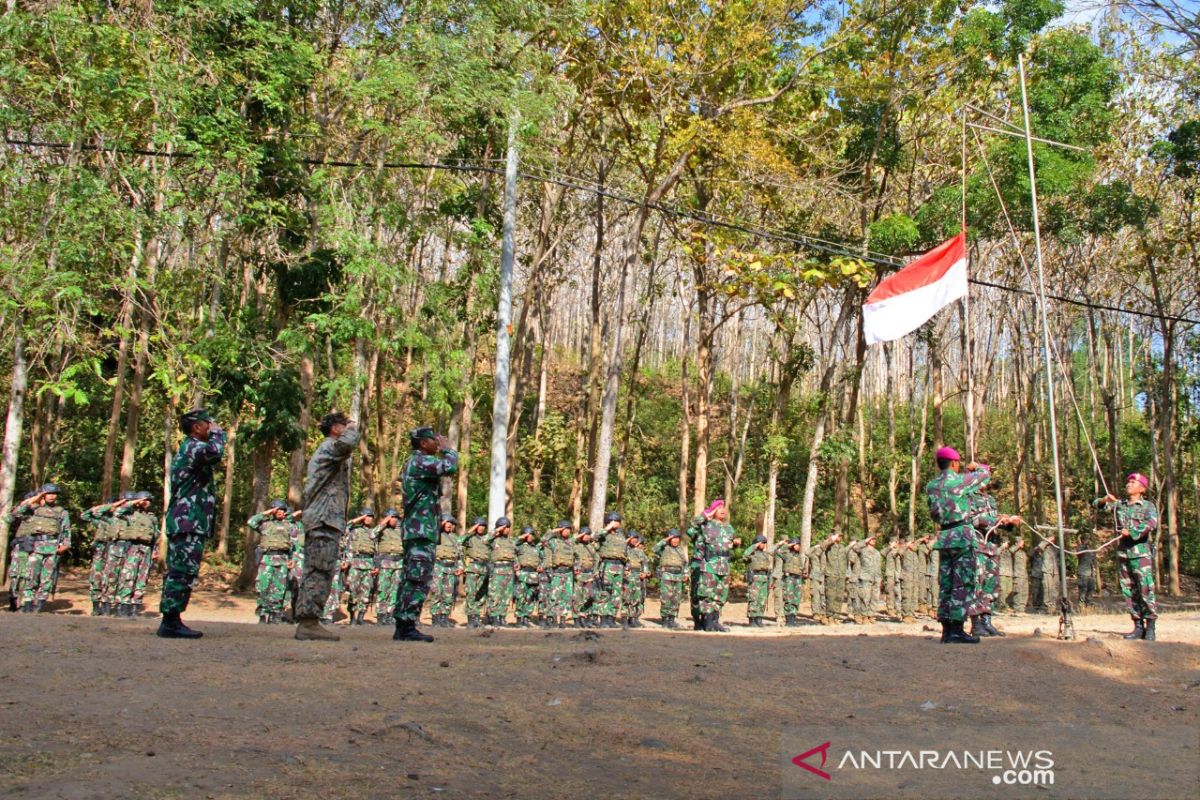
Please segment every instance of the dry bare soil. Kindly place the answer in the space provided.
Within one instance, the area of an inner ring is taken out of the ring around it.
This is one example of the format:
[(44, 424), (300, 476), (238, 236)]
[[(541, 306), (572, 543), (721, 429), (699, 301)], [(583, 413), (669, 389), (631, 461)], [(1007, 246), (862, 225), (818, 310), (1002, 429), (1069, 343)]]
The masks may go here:
[[(186, 619), (206, 632), (200, 642), (156, 639), (156, 619), (114, 620), (87, 617), (78, 575), (43, 615), (0, 614), (0, 798), (378, 798), (388, 797), (635, 798), (656, 797), (723, 798), (781, 797), (783, 730), (799, 723), (837, 729), (853, 720), (911, 731), (929, 725), (1031, 724), (1048, 719), (1085, 726), (1136, 721), (1143, 725), (1200, 730), (1200, 613), (1186, 608), (1162, 616), (1157, 643), (1122, 641), (1129, 620), (1113, 613), (1077, 617), (1075, 641), (1055, 641), (1053, 619), (1021, 615), (1000, 619), (1010, 636), (971, 646), (940, 646), (924, 624), (747, 629), (742, 604), (731, 607), (732, 634), (673, 633), (651, 626), (637, 631), (442, 630), (432, 645), (393, 643), (387, 627), (339, 627), (341, 643), (296, 643), (288, 626), (252, 625), (253, 600), (214, 590), (200, 591)], [(1115, 756), (1154, 746), (1133, 732), (1111, 745)]]

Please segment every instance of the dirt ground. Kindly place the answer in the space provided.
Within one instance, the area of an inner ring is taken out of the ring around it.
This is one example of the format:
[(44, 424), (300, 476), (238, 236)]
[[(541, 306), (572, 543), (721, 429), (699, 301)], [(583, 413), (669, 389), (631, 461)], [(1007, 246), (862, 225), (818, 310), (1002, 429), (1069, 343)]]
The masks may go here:
[[(652, 602), (647, 629), (632, 631), (440, 630), (433, 645), (393, 644), (388, 628), (339, 626), (341, 643), (296, 643), (288, 626), (252, 625), (253, 599), (210, 588), (198, 592), (185, 619), (206, 633), (200, 642), (159, 640), (153, 634), (158, 621), (89, 618), (79, 574), (65, 578), (63, 594), (40, 615), (0, 614), (0, 798), (267, 798), (500, 797), (510, 798), (782, 797), (781, 736), (796, 722), (835, 729), (853, 719), (913, 731), (936, 721), (954, 726), (1035, 725), (1042, 717), (1082, 726), (1122, 723), (1135, 708), (1140, 723), (1200, 732), (1200, 612), (1185, 603), (1162, 615), (1156, 643), (1122, 641), (1129, 620), (1118, 613), (1077, 616), (1075, 641), (1055, 641), (1055, 619), (1021, 614), (996, 619), (1010, 635), (971, 646), (944, 647), (934, 641), (933, 623), (746, 628), (744, 603), (731, 606), (729, 635), (660, 630)], [(1142, 747), (1136, 734), (1114, 746)]]

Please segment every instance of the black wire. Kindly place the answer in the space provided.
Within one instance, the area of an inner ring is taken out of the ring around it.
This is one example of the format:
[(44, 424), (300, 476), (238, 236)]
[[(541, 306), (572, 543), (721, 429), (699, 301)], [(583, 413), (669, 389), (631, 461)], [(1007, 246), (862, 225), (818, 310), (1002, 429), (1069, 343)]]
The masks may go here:
[[(871, 254), (856, 253), (835, 244), (803, 235), (761, 228), (749, 224), (733, 222), (707, 214), (669, 206), (659, 202), (651, 203), (601, 187), (558, 177), (519, 172), (519, 176), (528, 180), (548, 183), (605, 197), (624, 204), (647, 207), (660, 213), (771, 240), (788, 242), (830, 255), (858, 259), (875, 265), (895, 269), (904, 265), (898, 260)], [(306, 165), (345, 168), (424, 169), (503, 175), (503, 168), (484, 166), (464, 160), (460, 163), (440, 162), (391, 162), (371, 163), (298, 156), (297, 161)], [(172, 159), (189, 159), (197, 157), (194, 153), (155, 150), (131, 147), (102, 147), (98, 145), (6, 139), (8, 145), (61, 150), (73, 149)], [(1170, 315), (1162, 315), (1055, 295), (1045, 294), (1049, 299), (1079, 307), (1115, 312), (1159, 320), (1167, 320), (1200, 326), (1200, 320)], [(973, 278), (969, 278), (969, 283), (999, 290), (1036, 297), (1037, 293), (1027, 289)]]

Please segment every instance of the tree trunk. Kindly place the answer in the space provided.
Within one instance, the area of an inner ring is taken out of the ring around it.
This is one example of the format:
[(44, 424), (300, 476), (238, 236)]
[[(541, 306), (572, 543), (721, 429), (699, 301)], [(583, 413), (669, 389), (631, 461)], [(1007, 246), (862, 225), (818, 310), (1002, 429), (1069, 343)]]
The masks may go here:
[[(260, 444), (255, 450), (252, 459), (253, 477), (251, 506), (255, 514), (266, 507), (271, 482), (275, 445), (273, 439)], [(241, 569), (234, 588), (240, 591), (247, 591), (254, 583), (257, 570), (257, 561), (255, 554), (257, 543), (257, 534), (247, 526)]]
[(23, 426), (24, 401), (27, 388), (27, 366), (25, 358), (23, 336), (19, 333), (14, 337), (13, 350), (13, 365), (10, 383), (10, 397), (7, 412), (2, 454), (0, 458), (0, 579), (7, 582), (7, 568), (9, 533), (8, 515), (12, 507)]
[(287, 497), (293, 508), (300, 508), (302, 504), (303, 483), (305, 477), (308, 436), (312, 426), (312, 405), (315, 375), (315, 368), (312, 352), (306, 348), (300, 357), (300, 373), (301, 405), (298, 422), (300, 433), (300, 444), (289, 454), (289, 475)]
[(216, 554), (222, 559), (226, 559), (228, 555), (228, 544), (234, 486), (235, 469), (237, 449), (236, 442), (239, 423), (239, 416), (235, 415), (228, 429), (224, 463), (225, 472), (223, 493), (221, 499), (221, 514), (217, 534), (217, 541)]

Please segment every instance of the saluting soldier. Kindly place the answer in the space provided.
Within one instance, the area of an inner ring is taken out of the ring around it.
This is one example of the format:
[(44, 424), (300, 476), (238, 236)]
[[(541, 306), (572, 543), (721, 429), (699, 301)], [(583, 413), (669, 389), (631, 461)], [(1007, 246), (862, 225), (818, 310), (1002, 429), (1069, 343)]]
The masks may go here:
[(89, 595), (92, 605), (91, 616), (103, 616), (108, 614), (107, 603), (103, 597), (104, 591), (104, 569), (110, 544), (114, 539), (115, 530), (118, 525), (114, 511), (127, 501), (120, 497), (114, 497), (109, 503), (96, 505), (82, 512), (81, 517), (83, 521), (92, 525), (94, 532), (91, 564), (89, 574)]
[(1125, 487), (1127, 499), (1119, 502), (1111, 493), (1096, 501), (1095, 505), (1115, 515), (1117, 532), (1121, 537), (1117, 545), (1118, 576), (1126, 609), (1135, 624), (1133, 630), (1122, 638), (1156, 640), (1155, 628), (1157, 616), (1155, 593), (1154, 556), (1150, 535), (1158, 526), (1158, 513), (1155, 505), (1144, 496), (1149, 486), (1149, 479), (1141, 473), (1132, 473), (1127, 476)]
[(20, 535), (29, 539), (34, 547), (27, 554), (23, 584), (19, 601), (21, 610), (26, 613), (39, 613), (54, 589), (59, 559), (70, 550), (70, 521), (68, 512), (58, 504), (60, 489), (57, 484), (47, 483), (42, 486), (36, 495), (21, 502), (12, 512), (13, 516), (20, 520)]
[(363, 507), (356, 518), (350, 520), (348, 524), (343, 557), (347, 563), (348, 606), (351, 625), (364, 625), (364, 617), (372, 601), (378, 569), (376, 565), (376, 543), (374, 537), (375, 513), (370, 507)]
[(575, 592), (572, 603), (572, 613), (575, 626), (582, 628), (598, 626), (599, 620), (595, 608), (595, 573), (598, 560), (597, 547), (592, 538), (590, 527), (585, 525), (580, 528), (575, 545), (575, 561), (574, 566)]
[(113, 530), (124, 548), (114, 596), (117, 617), (134, 618), (141, 613), (146, 582), (150, 565), (156, 554), (159, 526), (158, 519), (150, 510), (152, 495), (145, 490), (133, 493), (129, 502), (121, 506), (115, 513), (121, 525)]
[(925, 491), (931, 519), (941, 529), (934, 547), (939, 553), (939, 600), (937, 613), (942, 625), (942, 643), (979, 643), (979, 638), (964, 632), (964, 620), (979, 613), (975, 550), (977, 540), (972, 526), (971, 511), (972, 498), (985, 484), (989, 473), (985, 466), (972, 463), (967, 466), (967, 474), (962, 474), (961, 456), (951, 447), (942, 447), (935, 453), (940, 474), (926, 484)]
[(549, 576), (547, 597), (543, 602), (543, 613), (550, 625), (560, 628), (565, 628), (567, 618), (570, 614), (574, 587), (575, 544), (572, 538), (572, 524), (563, 519), (553, 531), (542, 547), (542, 560), (541, 564), (544, 574)]
[(375, 529), (377, 581), (376, 596), (376, 623), (380, 626), (394, 625), (394, 617), (403, 575), (403, 556), (404, 550), (403, 531), (399, 524), (400, 510), (388, 508), (379, 524)]
[(741, 542), (729, 521), (729, 509), (723, 499), (717, 499), (692, 521), (691, 534), (697, 553), (701, 558), (698, 578), (700, 582), (697, 592), (701, 621), (700, 630), (715, 632), (728, 632), (728, 628), (720, 623), (720, 613), (728, 597), (730, 577), (730, 557), (734, 547), (740, 546)]
[(616, 620), (621, 608), (621, 597), (624, 587), (627, 556), (627, 537), (622, 528), (622, 516), (616, 512), (608, 512), (604, 518), (605, 527), (600, 537), (598, 554), (600, 561), (595, 581), (596, 598), (595, 603), (596, 612), (600, 617), (600, 628), (618, 628)]
[(538, 590), (541, 570), (541, 553), (539, 545), (535, 540), (536, 528), (527, 525), (523, 527), (516, 543), (516, 572), (514, 586), (514, 601), (515, 627), (526, 628), (533, 627), (532, 617), (537, 613)]
[(256, 613), (260, 624), (280, 623), (282, 617), (288, 572), (292, 565), (294, 556), (290, 524), (286, 521), (287, 503), (281, 499), (270, 502), (268, 510), (255, 515), (248, 520), (247, 527), (257, 532), (258, 562), (256, 580), (258, 603)]
[(767, 549), (767, 538), (760, 533), (741, 555), (746, 564), (746, 579), (748, 606), (748, 624), (752, 627), (764, 627), (763, 620), (765, 616), (768, 598), (770, 593), (771, 575), (773, 563), (772, 554)]
[(467, 628), (478, 628), (481, 624), (481, 617), (487, 612), (490, 552), (485, 518), (478, 517), (473, 520), (470, 528), (459, 540), (464, 563), (465, 583), (465, 593), (464, 608), (467, 618)]
[(458, 581), (463, 572), (461, 549), (457, 533), (457, 519), (451, 514), (445, 514), (441, 517), (439, 536), (434, 555), (433, 579), (430, 594), (430, 608), (432, 627), (452, 628), (456, 625), (451, 618), (456, 598)]
[(641, 535), (631, 529), (627, 538), (627, 553), (623, 601), (625, 609), (625, 626), (632, 628), (644, 627), (640, 620), (644, 607), (646, 581), (649, 576), (648, 565), (648, 557), (644, 550)]
[(489, 624), (495, 627), (506, 627), (508, 608), (512, 601), (515, 575), (516, 546), (511, 536), (512, 522), (506, 517), (501, 517), (496, 520), (493, 530), (487, 538), (490, 549), (490, 560), (488, 602)]
[(683, 597), (689, 561), (687, 547), (678, 529), (670, 529), (655, 547), (654, 551), (659, 581), (660, 601), (660, 620), (662, 627), (669, 629), (677, 629), (678, 625), (676, 620)]
[(785, 624), (790, 627), (800, 626), (799, 616), (803, 595), (804, 570), (806, 561), (799, 537), (791, 537), (775, 547), (774, 556), (780, 563), (780, 567)]

